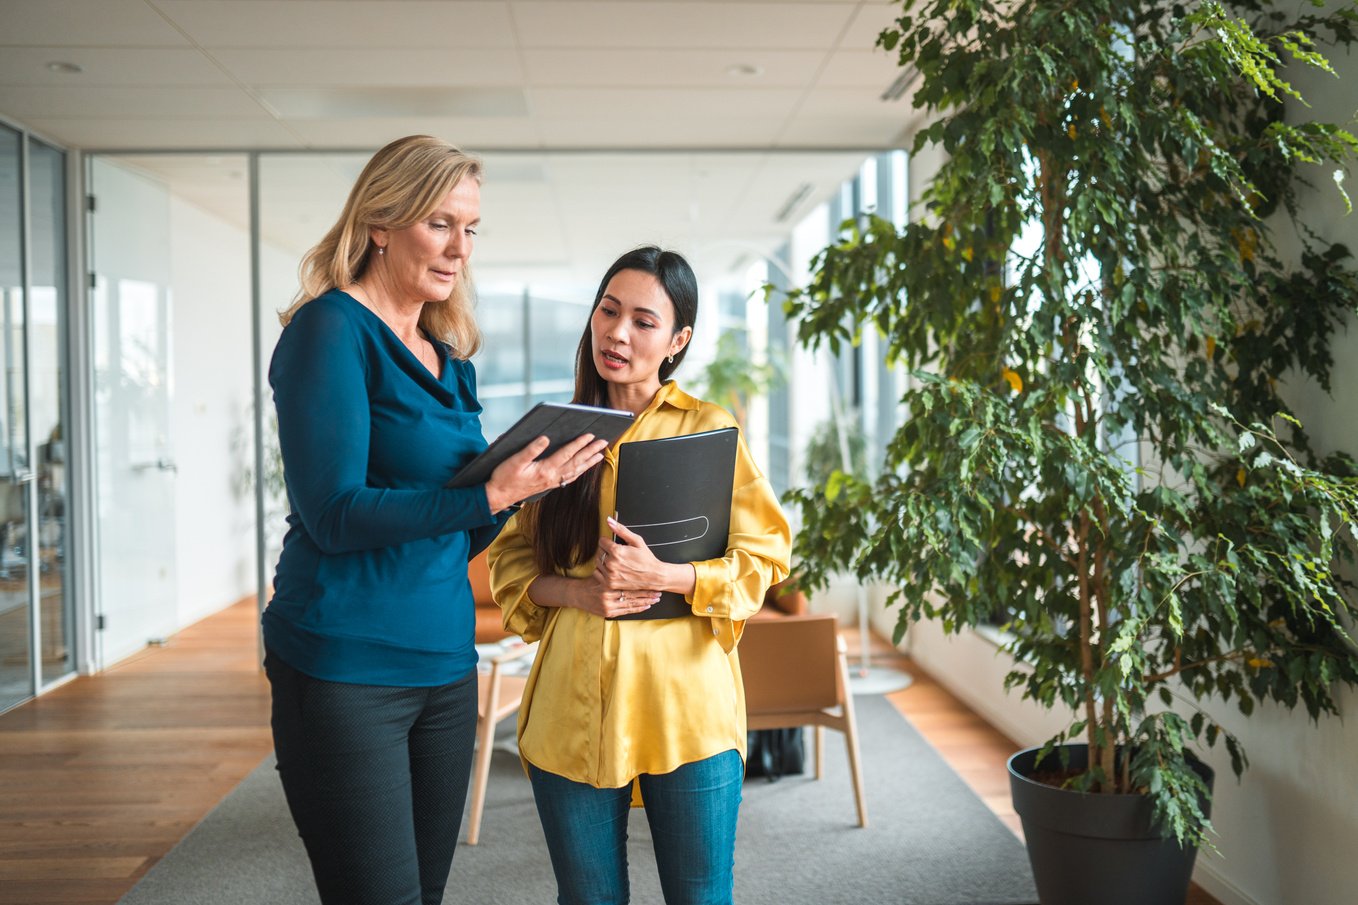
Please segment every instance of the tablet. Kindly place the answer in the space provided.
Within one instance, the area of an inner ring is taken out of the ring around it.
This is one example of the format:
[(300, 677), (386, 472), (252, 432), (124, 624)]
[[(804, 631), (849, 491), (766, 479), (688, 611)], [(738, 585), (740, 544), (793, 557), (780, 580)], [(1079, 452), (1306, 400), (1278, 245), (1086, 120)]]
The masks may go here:
[(632, 412), (570, 403), (541, 402), (537, 404), (454, 476), (448, 486), (463, 487), (486, 483), (497, 466), (540, 436), (547, 436), (551, 442), (539, 459), (549, 455), (580, 435), (588, 433), (611, 444), (620, 437), (634, 421)]

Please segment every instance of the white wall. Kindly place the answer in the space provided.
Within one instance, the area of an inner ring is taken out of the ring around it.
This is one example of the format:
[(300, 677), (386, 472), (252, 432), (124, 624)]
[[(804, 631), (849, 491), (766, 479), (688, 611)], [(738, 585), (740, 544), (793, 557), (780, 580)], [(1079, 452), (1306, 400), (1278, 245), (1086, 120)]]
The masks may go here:
[(173, 371), (172, 420), (178, 471), (175, 486), (176, 582), (176, 627), (188, 625), (255, 592), (255, 513), (251, 487), (242, 483), (242, 467), (253, 461), (251, 308), (248, 233), (176, 197), (172, 197), (170, 250), (173, 299)]
[[(1252, 764), (1238, 784), (1222, 751), (1207, 756), (1218, 772), (1213, 816), (1219, 854), (1201, 853), (1194, 879), (1227, 905), (1350, 905), (1358, 900), (1358, 860), (1351, 853), (1358, 836), (1358, 720), (1358, 695), (1351, 690), (1341, 693), (1341, 706), (1349, 721), (1330, 719), (1314, 726), (1302, 711), (1291, 714), (1276, 707), (1262, 707), (1247, 720), (1231, 704), (1217, 704), (1206, 709), (1241, 740)], [(989, 641), (973, 633), (948, 638), (936, 624), (914, 625), (907, 640), (909, 653), (931, 674), (1019, 744), (1033, 745), (1053, 734), (1065, 722), (1002, 690), (1002, 679), (1011, 664)], [(1347, 331), (1334, 337), (1333, 398), (1297, 379), (1286, 389), (1319, 450), (1358, 453), (1358, 324), (1351, 318)], [(1351, 125), (1358, 103), (1358, 53), (1331, 58), (1343, 81), (1306, 72), (1288, 75), (1312, 105), (1312, 117)], [(1358, 213), (1347, 216), (1325, 170), (1309, 174), (1315, 189), (1304, 192), (1302, 207), (1307, 224), (1328, 240), (1342, 242), (1358, 254)], [(934, 170), (918, 157), (912, 161), (912, 179), (927, 180)], [(1358, 167), (1352, 167), (1347, 190), (1358, 199)], [(877, 617), (879, 626), (890, 627), (895, 613)]]
[[(1315, 726), (1302, 711), (1291, 713), (1269, 706), (1247, 720), (1227, 705), (1212, 708), (1213, 715), (1241, 738), (1252, 764), (1238, 786), (1219, 756), (1214, 762), (1219, 776), (1214, 817), (1222, 857), (1206, 859), (1202, 884), (1225, 902), (1255, 905), (1351, 905), (1358, 897), (1358, 861), (1352, 854), (1354, 840), (1358, 840), (1358, 722), (1353, 721), (1358, 694), (1348, 689), (1339, 696), (1347, 721), (1328, 719)], [(1353, 389), (1358, 386), (1358, 322), (1350, 315), (1347, 330), (1333, 337), (1332, 397), (1306, 380), (1285, 381), (1285, 391), (1320, 452), (1344, 451), (1358, 455), (1358, 408)], [(1358, 52), (1331, 58), (1342, 80), (1308, 71), (1292, 71), (1288, 77), (1313, 106), (1308, 115), (1323, 121), (1352, 124), (1358, 105)], [(1305, 223), (1329, 242), (1340, 242), (1358, 254), (1358, 214), (1347, 215), (1330, 178), (1330, 169), (1312, 168), (1306, 175), (1315, 188), (1302, 190), (1301, 208)], [(1358, 198), (1358, 167), (1351, 167), (1346, 190)], [(1349, 259), (1348, 268), (1358, 268), (1358, 259)]]
[[(267, 382), (268, 367), (282, 329), (277, 314), (290, 305), (299, 288), (299, 264), (307, 249), (285, 249), (264, 241), (260, 250), (261, 298), (259, 325), (262, 351), (261, 374), (263, 418), (266, 436), (265, 455), (278, 455), (272, 391)], [(285, 521), (288, 511), (285, 494), (266, 492), (265, 513), (265, 557), (264, 570), (266, 582), (271, 584), (286, 529)], [(270, 214), (267, 202), (261, 218)]]
[[(181, 628), (257, 592), (254, 488), (241, 480), (254, 464), (249, 236), (246, 231), (176, 197), (171, 203), (174, 315), (174, 385), (173, 414), (178, 473), (176, 482), (177, 628)], [(297, 270), (302, 252), (281, 249), (265, 241), (260, 248), (262, 380), (266, 378), (269, 360), (281, 330), (276, 314), (290, 304), (297, 287)], [(266, 502), (266, 580), (271, 579), (284, 531), (285, 502)], [(263, 395), (266, 429), (272, 412), (272, 395), (265, 380)]]

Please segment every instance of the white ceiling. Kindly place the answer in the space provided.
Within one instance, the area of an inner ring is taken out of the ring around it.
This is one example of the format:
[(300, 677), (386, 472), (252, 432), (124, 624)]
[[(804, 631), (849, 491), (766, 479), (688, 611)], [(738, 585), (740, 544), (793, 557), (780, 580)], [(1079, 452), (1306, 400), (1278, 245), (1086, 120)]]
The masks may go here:
[[(478, 273), (508, 279), (592, 279), (621, 251), (641, 241), (659, 241), (687, 252), (710, 275), (752, 251), (770, 251), (872, 151), (902, 146), (911, 114), (908, 100), (881, 100), (898, 73), (891, 55), (873, 48), (876, 35), (900, 10), (881, 0), (744, 0), (42, 0), (0, 0), (0, 115), (69, 148), (137, 153), (137, 165), (224, 217), (239, 210), (245, 159), (232, 150), (349, 150), (360, 155), (318, 164), (314, 157), (266, 156), (260, 168), (265, 192), (286, 193), (292, 208), (267, 226), (286, 247), (315, 241), (337, 211), (363, 157), (394, 137), (419, 131), (440, 135), (487, 159)], [(180, 160), (140, 152), (195, 149), (205, 155)], [(781, 223), (776, 217), (805, 184), (811, 188)], [(81, 72), (56, 71), (51, 63), (73, 63)]]

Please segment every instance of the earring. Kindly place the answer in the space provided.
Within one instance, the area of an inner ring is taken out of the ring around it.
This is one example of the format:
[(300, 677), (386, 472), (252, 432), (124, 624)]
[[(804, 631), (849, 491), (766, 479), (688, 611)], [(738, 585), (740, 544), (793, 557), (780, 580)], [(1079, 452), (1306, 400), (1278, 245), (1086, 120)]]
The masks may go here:
[(673, 364), (674, 362), (674, 355), (670, 354), (667, 359), (668, 364)]
[(377, 252), (379, 256), (384, 255), (385, 249), (382, 245), (377, 247)]

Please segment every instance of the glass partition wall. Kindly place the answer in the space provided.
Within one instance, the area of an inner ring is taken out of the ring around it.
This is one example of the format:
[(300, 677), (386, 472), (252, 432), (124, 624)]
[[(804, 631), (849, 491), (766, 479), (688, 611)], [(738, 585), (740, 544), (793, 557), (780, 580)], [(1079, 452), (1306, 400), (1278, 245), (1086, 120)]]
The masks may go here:
[(65, 356), (67, 295), (65, 152), (0, 123), (0, 346), (4, 363), (0, 375), (0, 567), (0, 711), (26, 698), (74, 670), (73, 612), (67, 544), (67, 506), (69, 487), (63, 426), (67, 409)]
[[(266, 370), (280, 327), (276, 314), (295, 298), (300, 258), (334, 222), (369, 153), (313, 152), (70, 154), (0, 120), (0, 644), (0, 710), (26, 699), (81, 669), (102, 668), (227, 605), (266, 600), (287, 512)], [(483, 222), (474, 267), (484, 345), (476, 357), (484, 430), (492, 438), (535, 402), (570, 398), (575, 350), (600, 274), (621, 251), (647, 241), (682, 250), (698, 270), (704, 312), (679, 381), (696, 390), (722, 330), (741, 330), (751, 355), (787, 347), (791, 329), (752, 292), (751, 272), (800, 271), (796, 219), (825, 219), (803, 213), (804, 181), (844, 167), (845, 154), (499, 152), (488, 155)], [(785, 487), (796, 481), (798, 437), (807, 429), (808, 413), (826, 408), (819, 370), (803, 370), (787, 348), (791, 376), (752, 424), (751, 444)], [(769, 185), (801, 184), (793, 198), (773, 209)], [(714, 238), (729, 227), (749, 237), (757, 224), (769, 233), (758, 240)]]
[(252, 467), (254, 443), (248, 158), (242, 154), (97, 155), (88, 160), (87, 187), (91, 199), (90, 240), (94, 442), (97, 501), (98, 663), (107, 666), (209, 614), (255, 594), (255, 520)]

